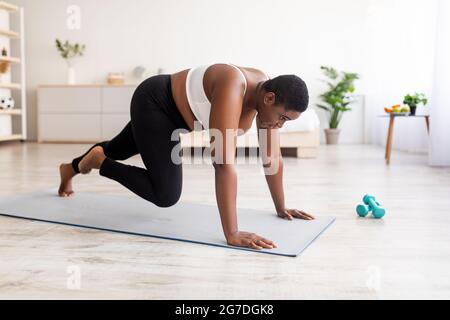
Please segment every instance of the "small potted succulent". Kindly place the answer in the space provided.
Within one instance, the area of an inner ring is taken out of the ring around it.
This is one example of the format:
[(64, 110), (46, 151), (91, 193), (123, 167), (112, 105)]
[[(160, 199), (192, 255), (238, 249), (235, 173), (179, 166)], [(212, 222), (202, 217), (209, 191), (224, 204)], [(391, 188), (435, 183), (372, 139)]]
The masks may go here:
[(427, 97), (422, 93), (415, 93), (414, 95), (408, 94), (404, 97), (404, 101), (403, 102), (404, 104), (409, 106), (410, 110), (410, 115), (414, 116), (416, 113), (416, 109), (419, 104), (423, 104), (423, 106), (427, 105), (428, 101)]
[(68, 41), (62, 42), (58, 39), (56, 39), (56, 47), (62, 58), (65, 59), (68, 67), (68, 84), (75, 84), (75, 71), (74, 67), (75, 63), (77, 57), (83, 56), (84, 52), (86, 46), (77, 43), (73, 44), (69, 43)]
[(329, 116), (329, 129), (325, 129), (326, 139), (327, 144), (337, 144), (340, 132), (338, 127), (344, 113), (353, 110), (348, 106), (356, 100), (353, 94), (355, 90), (354, 84), (355, 80), (359, 79), (359, 75), (355, 73), (339, 72), (335, 69), (331, 67), (322, 66), (321, 69), (329, 80), (325, 80), (328, 86), (328, 90), (319, 96), (323, 103), (316, 105), (327, 112)]

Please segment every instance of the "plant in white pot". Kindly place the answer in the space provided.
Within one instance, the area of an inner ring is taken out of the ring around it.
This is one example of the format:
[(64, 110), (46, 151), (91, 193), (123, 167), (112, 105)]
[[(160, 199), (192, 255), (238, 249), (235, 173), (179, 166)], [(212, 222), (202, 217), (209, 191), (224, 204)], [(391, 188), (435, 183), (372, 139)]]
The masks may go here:
[(338, 142), (340, 130), (338, 127), (344, 113), (352, 109), (348, 107), (355, 99), (352, 94), (355, 90), (354, 84), (355, 80), (359, 79), (359, 75), (355, 73), (339, 72), (334, 68), (325, 66), (321, 66), (321, 69), (329, 80), (324, 80), (328, 86), (328, 90), (319, 96), (323, 103), (316, 106), (326, 111), (329, 118), (329, 129), (325, 129), (326, 138), (327, 144), (337, 144)]
[(65, 58), (68, 68), (68, 84), (75, 84), (75, 69), (74, 67), (78, 57), (83, 56), (86, 46), (76, 43), (72, 44), (67, 41), (63, 43), (58, 39), (56, 39), (56, 46), (58, 51), (64, 60)]

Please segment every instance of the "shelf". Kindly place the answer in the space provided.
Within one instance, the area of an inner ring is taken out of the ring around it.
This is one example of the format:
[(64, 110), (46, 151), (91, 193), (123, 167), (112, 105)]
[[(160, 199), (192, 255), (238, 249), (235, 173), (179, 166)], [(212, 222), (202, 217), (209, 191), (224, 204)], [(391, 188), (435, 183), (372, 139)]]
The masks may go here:
[(19, 7), (15, 5), (8, 3), (4, 1), (0, 1), (0, 10), (7, 10), (5, 11), (15, 12), (19, 10)]
[(16, 83), (0, 83), (0, 89), (16, 89), (20, 90), (21, 89), (21, 85)]
[(81, 84), (46, 84), (38, 85), (38, 88), (97, 88), (118, 87), (136, 87), (140, 84), (139, 83), (131, 84), (133, 83), (117, 84), (98, 83), (94, 83), (88, 84), (90, 83), (83, 84), (79, 83)]
[(20, 38), (20, 33), (18, 32), (12, 31), (10, 30), (6, 30), (0, 29), (0, 35), (16, 39)]
[(6, 56), (1, 56), (0, 54), (0, 62), (6, 62), (15, 63), (19, 63), (22, 61), (19, 58)]
[(11, 109), (7, 110), (0, 110), (0, 115), (22, 115), (22, 110), (20, 109)]
[[(27, 136), (26, 123), (27, 113), (26, 102), (25, 61), (24, 42), (25, 34), (23, 33), (24, 27), (24, 7), (0, 0), (0, 40), (5, 42), (5, 49), (14, 41), (14, 45), (19, 47), (20, 54), (15, 55), (10, 53), (10, 49), (3, 55), (0, 51), (0, 76), (5, 79), (0, 79), (0, 91), (5, 92), (5, 96), (9, 96), (9, 90), (17, 90), (16, 94), (20, 96), (20, 105), (16, 104), (15, 108), (6, 110), (0, 109), (0, 118), (5, 122), (12, 127), (16, 120), (21, 123), (20, 130), (7, 131), (0, 134), (0, 142), (13, 141), (24, 141)], [(17, 1), (8, 0), (12, 2)]]
[(12, 134), (14, 135), (0, 136), (0, 141), (11, 141), (22, 140), (23, 138), (21, 134)]

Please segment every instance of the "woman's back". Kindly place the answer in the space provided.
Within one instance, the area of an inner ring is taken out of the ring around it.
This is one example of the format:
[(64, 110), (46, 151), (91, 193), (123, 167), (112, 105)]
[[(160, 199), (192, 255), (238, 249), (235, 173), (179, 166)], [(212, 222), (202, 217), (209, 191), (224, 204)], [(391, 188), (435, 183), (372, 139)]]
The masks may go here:
[[(244, 68), (229, 64), (215, 64), (213, 65), (204, 65), (182, 71), (171, 75), (172, 83), (172, 90), (177, 107), (192, 130), (194, 130), (194, 123), (197, 119), (203, 125), (205, 129), (209, 129), (209, 118), (211, 106), (210, 99), (211, 83), (220, 77), (221, 73), (225, 72), (231, 68), (239, 71), (236, 75), (236, 81), (242, 81), (244, 88), (244, 94), (258, 82), (264, 80), (268, 80), (268, 76), (263, 72), (259, 70), (251, 68)], [(250, 128), (256, 114), (252, 111), (241, 114), (240, 128), (245, 131)]]

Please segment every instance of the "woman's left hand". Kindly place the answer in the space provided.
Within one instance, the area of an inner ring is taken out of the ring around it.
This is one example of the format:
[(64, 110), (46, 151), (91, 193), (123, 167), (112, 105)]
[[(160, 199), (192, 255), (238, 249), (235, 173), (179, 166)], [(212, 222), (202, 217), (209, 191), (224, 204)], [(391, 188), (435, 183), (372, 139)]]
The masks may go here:
[(278, 217), (289, 220), (293, 220), (293, 218), (295, 218), (307, 220), (313, 220), (316, 218), (315, 217), (301, 210), (293, 209), (282, 209), (284, 210), (279, 210), (277, 213)]

